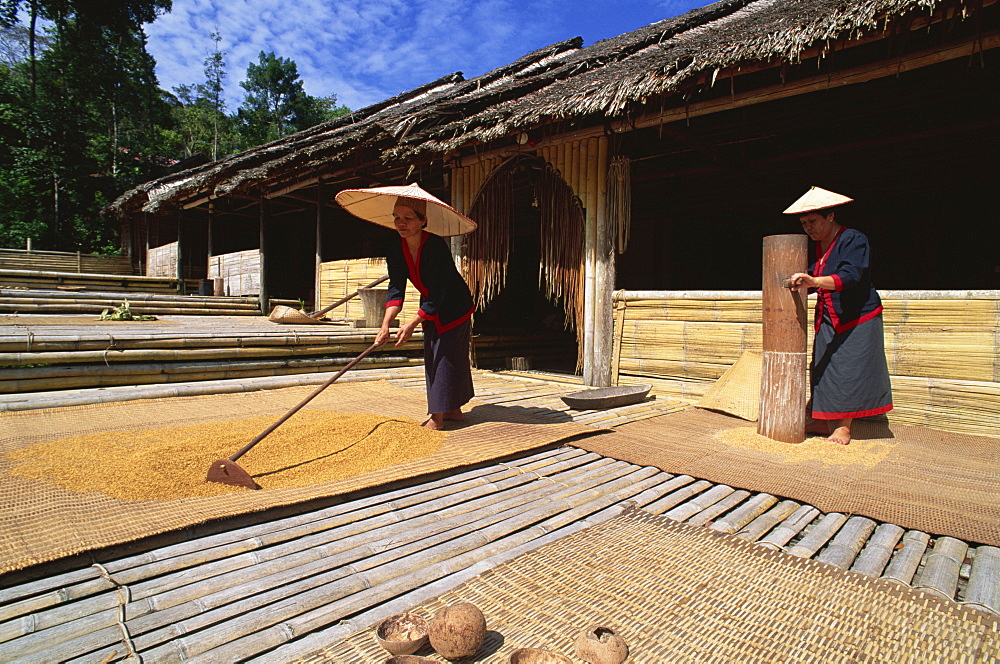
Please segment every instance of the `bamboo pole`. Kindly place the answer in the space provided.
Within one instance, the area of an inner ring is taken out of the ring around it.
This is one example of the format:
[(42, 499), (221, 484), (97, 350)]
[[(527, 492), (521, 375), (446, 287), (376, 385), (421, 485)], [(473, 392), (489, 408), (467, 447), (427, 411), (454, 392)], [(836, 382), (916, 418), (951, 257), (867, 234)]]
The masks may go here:
[(812, 530), (808, 533), (796, 544), (787, 550), (789, 554), (804, 558), (810, 558), (825, 545), (844, 524), (848, 517), (839, 513), (828, 513), (819, 520)]
[(724, 499), (706, 508), (700, 512), (687, 519), (686, 523), (691, 525), (702, 526), (706, 525), (719, 516), (735, 508), (745, 500), (751, 496), (750, 492), (745, 490), (736, 490)]
[(980, 608), (985, 609), (995, 614), (1000, 614), (1000, 548), (986, 545), (976, 547), (971, 569), (965, 599), (963, 604), (972, 608)]
[(707, 491), (684, 503), (683, 503), (664, 513), (665, 516), (679, 522), (683, 522), (693, 516), (707, 509), (718, 502), (722, 500), (734, 492), (733, 488), (723, 485), (717, 485)]
[(913, 582), (915, 588), (936, 594), (947, 599), (955, 599), (961, 568), (968, 551), (968, 545), (963, 541), (950, 537), (942, 537), (937, 539), (931, 552), (925, 559)]
[(898, 582), (909, 586), (919, 566), (930, 538), (929, 534), (918, 531), (910, 530), (903, 537), (903, 546), (894, 554), (881, 578)]
[(705, 480), (695, 480), (691, 476), (681, 475), (670, 481), (680, 487), (680, 488), (647, 505), (645, 509), (654, 514), (661, 514), (689, 500), (712, 487), (711, 483)]
[(843, 569), (848, 569), (858, 556), (862, 548), (875, 529), (876, 523), (870, 519), (858, 516), (852, 516), (840, 530), (829, 545), (818, 555), (816, 559)]
[(876, 528), (874, 535), (870, 537), (864, 548), (860, 553), (852, 566), (851, 571), (877, 578), (882, 573), (891, 557), (896, 545), (904, 533), (904, 529), (893, 524), (883, 523)]
[(780, 502), (763, 514), (755, 518), (736, 532), (736, 536), (751, 541), (758, 540), (790, 516), (800, 507), (799, 503), (789, 500), (785, 500)]
[(709, 525), (709, 529), (727, 533), (735, 533), (759, 516), (775, 505), (779, 501), (775, 497), (765, 493), (760, 493), (731, 513)]
[(805, 439), (806, 371), (806, 294), (804, 290), (792, 291), (784, 284), (792, 274), (806, 268), (807, 235), (769, 235), (764, 240), (762, 308), (763, 314), (763, 348), (758, 433), (772, 439), (788, 443), (802, 443)]

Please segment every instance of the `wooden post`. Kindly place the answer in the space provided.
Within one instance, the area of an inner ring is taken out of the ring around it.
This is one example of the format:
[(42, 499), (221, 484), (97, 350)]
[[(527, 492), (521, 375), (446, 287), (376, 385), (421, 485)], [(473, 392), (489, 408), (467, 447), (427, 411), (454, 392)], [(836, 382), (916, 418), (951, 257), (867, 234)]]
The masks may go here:
[(326, 191), (322, 179), (319, 179), (317, 186), (317, 203), (315, 221), (315, 254), (314, 277), (313, 306), (313, 310), (319, 310), (322, 306), (320, 299), (321, 282), (322, 246), (323, 238), (322, 229), (322, 225), (326, 201), (325, 199)]
[(183, 232), (183, 213), (178, 210), (176, 222), (176, 273), (178, 281), (178, 294), (182, 295), (186, 294), (183, 265), (183, 241), (184, 237)]
[(267, 235), (269, 230), (270, 214), (269, 200), (261, 196), (260, 203), (259, 216), (259, 301), (261, 311), (264, 316), (269, 315), (269, 299), (267, 285)]
[(801, 443), (805, 438), (806, 372), (807, 363), (806, 354), (806, 290), (792, 291), (785, 285), (791, 274), (806, 270), (807, 235), (770, 235), (764, 238), (762, 292), (763, 349), (758, 433), (774, 440), (789, 443)]
[(614, 325), (613, 296), (616, 278), (615, 245), (612, 228), (607, 219), (607, 188), (608, 146), (606, 137), (590, 139), (592, 144), (588, 167), (590, 172), (591, 187), (589, 193), (589, 207), (595, 211), (595, 280), (594, 367), (592, 378), (594, 387), (608, 387), (612, 385), (614, 347), (613, 343)]

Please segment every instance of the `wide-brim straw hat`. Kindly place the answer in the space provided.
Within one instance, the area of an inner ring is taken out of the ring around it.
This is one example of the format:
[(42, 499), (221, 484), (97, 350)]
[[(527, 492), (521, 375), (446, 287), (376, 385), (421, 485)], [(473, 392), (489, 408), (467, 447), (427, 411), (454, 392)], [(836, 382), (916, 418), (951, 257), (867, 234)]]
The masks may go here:
[(803, 214), (809, 212), (842, 205), (853, 201), (854, 199), (814, 186), (812, 186), (808, 191), (784, 211), (784, 214)]
[[(391, 186), (362, 189), (346, 189), (336, 195), (336, 201), (350, 213), (359, 218), (394, 230), (393, 210), (399, 199), (411, 199), (409, 207), (416, 209), (422, 202), (427, 222), (426, 230), (436, 235), (447, 237), (467, 234), (475, 230), (477, 226), (475, 222), (420, 187), (416, 183), (405, 186)], [(406, 204), (405, 200), (400, 204)]]

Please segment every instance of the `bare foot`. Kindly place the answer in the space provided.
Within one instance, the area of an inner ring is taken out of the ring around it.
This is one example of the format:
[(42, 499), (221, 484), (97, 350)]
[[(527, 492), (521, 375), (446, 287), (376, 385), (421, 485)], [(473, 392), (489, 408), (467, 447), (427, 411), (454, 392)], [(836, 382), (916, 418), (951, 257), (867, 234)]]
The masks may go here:
[(422, 423), (422, 426), (434, 430), (444, 430), (443, 414), (432, 414), (427, 420)]
[(835, 429), (826, 440), (829, 442), (834, 442), (843, 445), (848, 445), (851, 441), (851, 430), (849, 426), (843, 425)]
[(460, 408), (447, 412), (443, 414), (443, 419), (447, 420), (458, 421), (464, 421), (465, 418), (461, 408)]

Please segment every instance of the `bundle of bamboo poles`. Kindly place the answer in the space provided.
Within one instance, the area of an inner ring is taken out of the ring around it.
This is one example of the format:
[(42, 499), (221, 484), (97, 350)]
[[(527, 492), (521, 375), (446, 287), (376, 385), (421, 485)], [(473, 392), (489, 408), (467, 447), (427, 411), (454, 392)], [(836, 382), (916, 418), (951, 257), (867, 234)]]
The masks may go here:
[[(34, 289), (53, 289), (59, 287), (70, 287), (93, 290), (106, 290), (121, 289), (130, 292), (153, 293), (177, 293), (181, 285), (179, 279), (167, 277), (150, 277), (134, 275), (123, 275), (88, 273), (55, 272), (32, 270), (22, 270), (0, 269), (0, 285), (24, 287)], [(189, 290), (197, 290), (198, 281), (191, 279), (186, 279), (184, 285)]]
[[(895, 408), (890, 417), (895, 421), (966, 433), (997, 435), (995, 414), (1000, 408), (1000, 292), (971, 293), (883, 291), (886, 356), (892, 381)], [(621, 293), (616, 311), (616, 370), (618, 379), (655, 379), (659, 393), (690, 401), (695, 400), (737, 360), (744, 350), (761, 350), (760, 292), (631, 292)], [(810, 319), (814, 301), (810, 297)]]
[(124, 301), (128, 300), (134, 313), (145, 314), (226, 315), (260, 315), (257, 301), (244, 298), (233, 298), (186, 296), (152, 293), (114, 292), (72, 292), (57, 290), (21, 290), (0, 288), (0, 312), (35, 313), (100, 313), (104, 310), (121, 306)]

